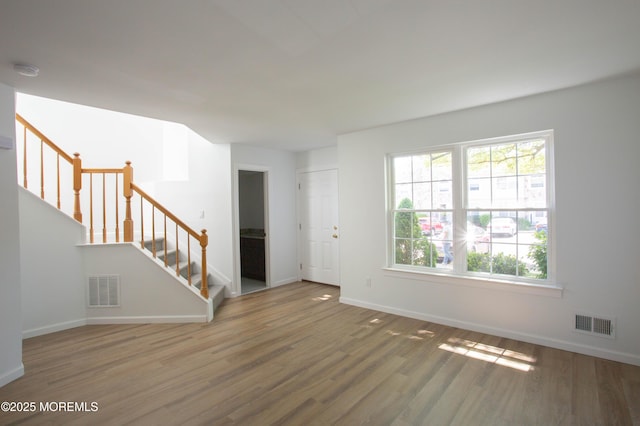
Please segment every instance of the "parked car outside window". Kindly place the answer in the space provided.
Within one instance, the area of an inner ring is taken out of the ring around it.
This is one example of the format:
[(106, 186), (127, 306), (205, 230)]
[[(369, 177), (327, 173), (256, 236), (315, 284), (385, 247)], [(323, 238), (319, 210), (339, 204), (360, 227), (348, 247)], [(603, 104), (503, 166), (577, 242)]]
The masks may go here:
[(423, 235), (432, 235), (439, 234), (442, 230), (442, 224), (439, 222), (433, 220), (428, 217), (419, 217), (419, 223), (422, 230)]
[(535, 222), (535, 231), (538, 232), (547, 232), (548, 227), (546, 218), (541, 218)]
[(493, 217), (487, 227), (487, 231), (493, 236), (502, 235), (507, 235), (511, 237), (517, 233), (517, 225), (515, 221), (511, 218), (507, 217)]

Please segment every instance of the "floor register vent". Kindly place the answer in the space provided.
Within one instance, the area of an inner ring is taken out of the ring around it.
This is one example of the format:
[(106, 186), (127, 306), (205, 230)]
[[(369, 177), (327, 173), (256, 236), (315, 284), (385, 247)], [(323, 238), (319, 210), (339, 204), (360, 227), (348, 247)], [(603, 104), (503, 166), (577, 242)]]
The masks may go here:
[(599, 316), (594, 316), (582, 314), (575, 314), (575, 331), (595, 335), (612, 338), (615, 338), (615, 321), (611, 318), (606, 318)]
[(118, 275), (102, 275), (98, 276), (89, 276), (88, 281), (88, 307), (115, 307), (120, 306), (119, 296), (120, 284), (120, 280)]

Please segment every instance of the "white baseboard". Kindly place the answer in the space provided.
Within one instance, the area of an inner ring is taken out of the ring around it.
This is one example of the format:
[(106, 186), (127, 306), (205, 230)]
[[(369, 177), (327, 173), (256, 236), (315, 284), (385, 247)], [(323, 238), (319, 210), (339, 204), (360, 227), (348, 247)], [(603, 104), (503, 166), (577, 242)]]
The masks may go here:
[(112, 317), (91, 317), (87, 318), (87, 325), (123, 324), (134, 324), (157, 323), (189, 323), (208, 322), (207, 315), (182, 315), (178, 316), (134, 316)]
[(22, 331), (22, 335), (23, 339), (39, 336), (69, 329), (81, 326), (88, 324), (85, 319), (77, 319), (79, 320), (68, 321), (27, 330)]
[(418, 312), (410, 311), (387, 306), (370, 303), (350, 298), (340, 297), (339, 302), (346, 304), (397, 315), (454, 327), (526, 342), (596, 357), (629, 364), (633, 365), (640, 366), (640, 356), (635, 354), (619, 352), (577, 343), (569, 342), (537, 335), (492, 327), (445, 317), (430, 315)]
[[(214, 317), (212, 311), (210, 314), (204, 315), (165, 316), (141, 316), (119, 317), (89, 317), (85, 319), (64, 322), (22, 331), (22, 338), (25, 339), (87, 325), (112, 324), (152, 323), (185, 323), (208, 322)], [(210, 305), (208, 310), (212, 310)], [(208, 304), (211, 305), (211, 300)]]
[(276, 282), (271, 284), (271, 288), (276, 287), (284, 285), (289, 284), (296, 282), (297, 282), (300, 280), (296, 277), (290, 277), (285, 279), (277, 281)]
[(23, 363), (20, 363), (20, 366), (1, 375), (0, 376), (0, 387), (1, 387), (23, 376), (24, 374), (24, 367)]

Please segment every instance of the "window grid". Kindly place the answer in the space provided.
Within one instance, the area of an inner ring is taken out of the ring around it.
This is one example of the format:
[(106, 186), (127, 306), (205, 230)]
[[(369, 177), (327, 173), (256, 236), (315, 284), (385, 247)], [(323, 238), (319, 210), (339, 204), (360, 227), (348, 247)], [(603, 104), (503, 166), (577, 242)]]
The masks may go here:
[[(392, 160), (394, 177), (391, 197), (394, 201), (392, 211), (394, 226), (393, 240), (394, 264), (436, 268), (438, 247), (442, 247), (445, 242), (451, 243), (451, 241), (444, 241), (436, 235), (442, 227), (441, 218), (452, 216), (452, 152), (450, 150), (423, 154), (396, 156)], [(448, 195), (441, 199), (440, 192), (444, 192)], [(402, 170), (401, 166), (408, 169)]]
[[(427, 267), (455, 275), (510, 276), (516, 281), (537, 282), (548, 279), (549, 222), (552, 204), (552, 177), (549, 157), (552, 141), (552, 131), (453, 145), (419, 153), (390, 156), (391, 196), (395, 203), (392, 207), (392, 265), (402, 267)], [(404, 220), (409, 221), (412, 214), (420, 224), (421, 235), (413, 227), (410, 239), (411, 261), (398, 255), (397, 212), (408, 213)], [(447, 166), (450, 176), (435, 175), (434, 156), (443, 154), (449, 155)], [(443, 261), (444, 242), (452, 243), (454, 253), (466, 253), (466, 256), (454, 256), (450, 264)], [(400, 207), (400, 184), (410, 184), (410, 203)], [(425, 195), (420, 193), (420, 184), (429, 186), (429, 206), (413, 206)], [(428, 174), (416, 173), (416, 162), (429, 158)], [(426, 247), (426, 252), (436, 249), (437, 257), (427, 260), (414, 253)], [(452, 223), (451, 235), (443, 235), (442, 227), (445, 221)], [(458, 209), (454, 202), (459, 191), (462, 208)], [(399, 171), (400, 167), (408, 162), (411, 170)], [(406, 176), (409, 182), (396, 179), (400, 175)], [(448, 188), (439, 185), (444, 182), (449, 184)], [(448, 193), (443, 199), (441, 192)], [(489, 155), (483, 159), (483, 152)]]

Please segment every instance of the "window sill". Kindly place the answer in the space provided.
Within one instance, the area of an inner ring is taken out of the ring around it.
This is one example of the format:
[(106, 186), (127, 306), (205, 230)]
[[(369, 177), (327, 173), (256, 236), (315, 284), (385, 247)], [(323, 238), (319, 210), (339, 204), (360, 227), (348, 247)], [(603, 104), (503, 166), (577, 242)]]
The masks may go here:
[(563, 294), (563, 288), (556, 284), (539, 284), (513, 281), (484, 277), (456, 275), (444, 272), (419, 271), (388, 267), (383, 269), (386, 275), (391, 277), (423, 281), (427, 281), (440, 284), (451, 285), (456, 285), (469, 287), (512, 292), (557, 298), (561, 298)]

